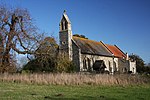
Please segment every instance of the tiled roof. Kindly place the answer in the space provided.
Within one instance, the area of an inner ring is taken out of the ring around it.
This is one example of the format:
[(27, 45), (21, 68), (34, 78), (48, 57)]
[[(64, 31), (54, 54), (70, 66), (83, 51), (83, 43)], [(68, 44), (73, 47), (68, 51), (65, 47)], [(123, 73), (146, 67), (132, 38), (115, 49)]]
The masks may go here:
[(126, 55), (122, 52), (124, 51), (120, 51), (122, 50), (120, 49), (115, 45), (111, 45), (105, 44), (106, 47), (113, 53), (115, 57), (124, 58), (126, 58)]
[(86, 54), (100, 55), (107, 56), (112, 56), (111, 52), (108, 50), (102, 42), (99, 42), (87, 39), (79, 37), (73, 36), (73, 39), (77, 45), (81, 50), (81, 53)]

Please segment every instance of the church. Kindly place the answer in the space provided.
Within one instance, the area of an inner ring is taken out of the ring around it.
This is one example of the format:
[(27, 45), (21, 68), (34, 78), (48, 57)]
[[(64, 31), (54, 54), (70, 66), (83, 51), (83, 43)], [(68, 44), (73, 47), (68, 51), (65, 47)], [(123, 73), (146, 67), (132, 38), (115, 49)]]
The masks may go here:
[(101, 41), (99, 42), (78, 36), (73, 36), (71, 25), (71, 20), (70, 22), (68, 15), (67, 17), (66, 11), (64, 11), (59, 26), (59, 48), (60, 52), (65, 52), (68, 56), (71, 61), (75, 64), (77, 70), (83, 72), (90, 72), (94, 71), (99, 72), (108, 72), (112, 74), (117, 73), (115, 72), (122, 73), (127, 73), (129, 72), (135, 74), (136, 72), (136, 61), (131, 60), (126, 52), (126, 55), (117, 45), (113, 45), (105, 44), (105, 43)]

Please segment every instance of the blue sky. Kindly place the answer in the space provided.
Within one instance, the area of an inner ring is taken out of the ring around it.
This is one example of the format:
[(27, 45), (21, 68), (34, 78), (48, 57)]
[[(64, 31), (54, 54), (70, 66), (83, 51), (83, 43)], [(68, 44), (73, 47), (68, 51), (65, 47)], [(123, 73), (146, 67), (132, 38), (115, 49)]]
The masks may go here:
[(52, 33), (55, 37), (58, 37), (59, 27), (59, 23), (64, 9), (66, 10), (69, 17), (72, 23), (72, 28), (73, 34), (77, 34), (76, 33), (84, 35), (90, 39), (98, 41), (102, 41), (107, 44), (115, 44), (121, 48), (124, 52), (128, 52), (129, 54), (133, 53), (138, 55), (141, 56), (146, 63), (150, 62), (150, 7), (150, 0), (0, 0), (0, 4), (5, 4), (12, 7), (16, 7), (27, 8), (34, 19), (35, 23), (40, 29), (43, 32), (48, 32), (47, 36), (51, 36)]

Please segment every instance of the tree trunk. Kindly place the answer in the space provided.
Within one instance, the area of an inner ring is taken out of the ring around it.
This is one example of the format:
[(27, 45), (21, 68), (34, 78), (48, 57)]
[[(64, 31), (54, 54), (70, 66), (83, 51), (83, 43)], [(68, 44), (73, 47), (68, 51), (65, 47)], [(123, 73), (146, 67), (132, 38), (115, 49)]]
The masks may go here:
[(14, 18), (16, 18), (15, 15), (12, 15), (11, 25), (8, 27), (10, 27), (10, 31), (8, 35), (8, 39), (6, 43), (6, 49), (2, 52), (4, 52), (2, 56), (2, 64), (1, 69), (2, 73), (6, 72), (11, 68), (11, 64), (10, 60), (11, 62), (10, 52), (12, 44), (12, 39), (14, 38), (15, 32), (16, 19)]

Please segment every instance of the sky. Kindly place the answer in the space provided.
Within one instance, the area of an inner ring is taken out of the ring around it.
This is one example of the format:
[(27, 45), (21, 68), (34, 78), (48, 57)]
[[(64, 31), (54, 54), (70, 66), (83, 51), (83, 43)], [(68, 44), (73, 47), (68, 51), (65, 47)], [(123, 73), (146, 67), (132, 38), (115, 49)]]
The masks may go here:
[(98, 41), (102, 41), (107, 44), (117, 45), (119, 47), (126, 53), (131, 54), (136, 54), (140, 56), (145, 62), (146, 63), (150, 63), (150, 0), (0, 0), (0, 4), (6, 4), (7, 6), (14, 7), (27, 8), (30, 13), (30, 14), (34, 20), (34, 22), (39, 28), (41, 32), (47, 32), (46, 36), (50, 36), (52, 35), (56, 37), (58, 40), (59, 27), (59, 23), (62, 16), (64, 10), (66, 10), (68, 16), (71, 21), (73, 34), (82, 34), (86, 36), (88, 38), (92, 40)]

